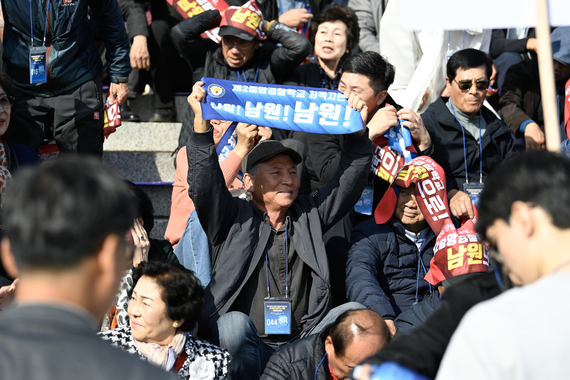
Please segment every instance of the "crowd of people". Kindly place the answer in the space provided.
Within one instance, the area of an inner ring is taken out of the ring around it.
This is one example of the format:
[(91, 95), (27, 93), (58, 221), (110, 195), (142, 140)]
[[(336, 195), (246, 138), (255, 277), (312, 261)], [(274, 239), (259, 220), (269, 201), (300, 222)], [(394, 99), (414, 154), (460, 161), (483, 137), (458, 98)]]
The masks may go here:
[[(563, 154), (547, 153), (534, 29), (404, 32), (399, 0), (219, 1), (216, 10), (209, 1), (119, 0), (45, 0), (31, 1), (1, 0), (3, 67), (0, 77), (0, 152), (1, 248), (0, 283), (0, 378), (168, 379), (359, 379), (534, 379), (567, 377), (564, 356), (569, 353), (563, 291), (570, 282), (570, 256), (563, 247), (570, 239), (570, 121), (570, 27), (552, 28), (551, 38)], [(179, 138), (170, 214), (164, 240), (149, 237), (155, 221), (149, 195), (101, 163), (107, 107), (120, 105), (122, 121), (140, 122), (141, 118), (130, 108), (147, 84), (154, 92), (153, 122), (176, 121), (175, 92), (190, 92)], [(209, 91), (202, 78), (339, 91), (347, 105), (361, 120), (364, 128), (347, 134), (311, 133), (228, 120), (209, 120), (203, 112)], [(40, 145), (53, 139), (60, 155), (40, 163)], [(399, 135), (410, 137), (406, 147), (394, 142)], [(541, 328), (529, 328), (538, 318)]]

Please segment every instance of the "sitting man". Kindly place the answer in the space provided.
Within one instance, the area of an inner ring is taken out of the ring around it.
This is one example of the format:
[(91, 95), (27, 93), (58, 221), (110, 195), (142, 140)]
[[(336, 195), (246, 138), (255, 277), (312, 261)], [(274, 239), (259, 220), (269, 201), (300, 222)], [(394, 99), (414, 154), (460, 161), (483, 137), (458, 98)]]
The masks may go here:
[(132, 225), (135, 214), (131, 196), (125, 182), (109, 169), (93, 158), (69, 155), (33, 169), (22, 170), (7, 189), (3, 212), (6, 232), (1, 251), (4, 266), (12, 277), (19, 277), (14, 306), (0, 313), (0, 378), (5, 379), (133, 379), (176, 379), (175, 376), (112, 347), (95, 335), (104, 313), (112, 303), (123, 270), (132, 259), (133, 251), (126, 241), (126, 235)]
[[(358, 225), (353, 232), (346, 267), (346, 287), (348, 300), (357, 302), (379, 313), (385, 319), (393, 337), (397, 331), (394, 320), (400, 313), (407, 310), (412, 304), (432, 295), (433, 291), (431, 285), (423, 278), (428, 272), (436, 238), (441, 228), (441, 223), (434, 222), (432, 212), (437, 212), (435, 203), (426, 203), (422, 196), (429, 192), (436, 194), (441, 216), (445, 217), (446, 210), (444, 206), (446, 202), (443, 169), (428, 157), (419, 157), (404, 166), (377, 208), (383, 212), (376, 212), (375, 217)], [(433, 170), (426, 170), (429, 164)]]
[[(251, 193), (251, 201), (232, 197), (225, 184), (215, 151), (212, 130), (207, 120), (195, 124), (187, 146), (189, 194), (194, 203), (198, 218), (213, 246), (211, 282), (206, 289), (205, 305), (200, 328), (213, 331), (213, 342), (228, 350), (233, 358), (229, 371), (231, 379), (259, 379), (271, 353), (284, 344), (301, 336), (318, 332), (345, 310), (340, 307), (328, 313), (332, 303), (330, 289), (329, 262), (322, 238), (323, 234), (354, 206), (366, 184), (366, 174), (370, 164), (372, 148), (368, 139), (366, 128), (348, 137), (340, 159), (338, 172), (329, 183), (311, 196), (298, 196), (299, 180), (296, 166), (302, 160), (298, 153), (276, 141), (261, 142), (246, 157), (243, 166), (245, 188)], [(190, 104), (198, 116), (200, 103), (205, 97), (205, 90), (196, 84), (189, 99)], [(348, 104), (366, 116), (366, 104), (354, 94), (350, 94)]]
[[(510, 127), (515, 136), (524, 136), (526, 149), (545, 149), (544, 120), (542, 107), (538, 60), (535, 59), (527, 62), (522, 62), (511, 67), (506, 75), (499, 102), (503, 106), (499, 111), (501, 116)], [(559, 98), (559, 123), (564, 123), (564, 108), (562, 104), (565, 97), (565, 84), (570, 78), (570, 27), (559, 27), (552, 32), (551, 37), (554, 71), (556, 86), (556, 91)]]
[(391, 340), (389, 329), (382, 318), (376, 312), (366, 309), (349, 310), (341, 314), (334, 323), (327, 327), (322, 333), (313, 335), (294, 342), (279, 350), (271, 357), (261, 379), (266, 380), (289, 380), (313, 378), (320, 380), (336, 379), (340, 380), (345, 379), (352, 369), (360, 362), (378, 351)]
[[(527, 153), (501, 165), (489, 178), (481, 196), (480, 217), (476, 225), (477, 232), (497, 249), (509, 276), (517, 286), (490, 300), (480, 303), (467, 312), (453, 335), (445, 353), (436, 379), (563, 379), (568, 377), (567, 357), (570, 353), (570, 328), (566, 316), (570, 314), (570, 303), (562, 301), (570, 284), (570, 252), (567, 248), (570, 243), (570, 161), (552, 153), (540, 151)], [(536, 311), (540, 311), (540, 328), (532, 328), (536, 323)]]
[[(267, 22), (251, 10), (238, 7), (229, 7), (221, 17), (217, 10), (206, 11), (183, 21), (173, 28), (172, 35), (175, 46), (188, 62), (193, 72), (194, 83), (204, 77), (268, 84), (281, 83), (283, 78), (300, 64), (310, 52), (311, 46), (307, 39), (277, 21)], [(194, 113), (190, 107), (185, 116), (179, 140), (179, 147), (185, 146), (193, 126)], [(201, 33), (220, 25), (219, 34), (222, 38), (221, 43), (216, 45), (212, 40), (202, 38)], [(270, 44), (259, 45), (267, 36)], [(247, 12), (249, 17), (243, 17)]]
[[(421, 154), (428, 154), (431, 144), (430, 137), (419, 115), (410, 109), (405, 109), (396, 104), (387, 91), (394, 79), (395, 68), (376, 52), (364, 52), (349, 57), (342, 63), (339, 90), (345, 92), (353, 91), (367, 104), (368, 112), (367, 124), (369, 129), (369, 139), (373, 141), (385, 134), (389, 128), (398, 125), (398, 118), (410, 131), (417, 151)], [(307, 160), (306, 165), (310, 180), (311, 191), (315, 191), (329, 181), (337, 170), (341, 152), (346, 140), (345, 135), (330, 135), (306, 133), (301, 136), (307, 148)], [(369, 214), (357, 214), (353, 212), (340, 223), (332, 228), (325, 237), (326, 248), (329, 255), (334, 257), (336, 265), (332, 268), (333, 294), (338, 304), (345, 300), (345, 264), (352, 230), (355, 225), (369, 218)], [(375, 209), (390, 183), (374, 174), (375, 167), (369, 167), (368, 182), (373, 187), (370, 212)]]
[(513, 136), (505, 123), (483, 106), (492, 70), (492, 63), (488, 55), (480, 50), (464, 49), (453, 54), (447, 64), (446, 90), (451, 95), (447, 103), (442, 97), (435, 101), (421, 117), (430, 135), (433, 146), (431, 157), (442, 166), (446, 173), (448, 195), (451, 213), (456, 217), (473, 217), (472, 198), (476, 200), (483, 186), (483, 182), (491, 170), (502, 161), (516, 154)]

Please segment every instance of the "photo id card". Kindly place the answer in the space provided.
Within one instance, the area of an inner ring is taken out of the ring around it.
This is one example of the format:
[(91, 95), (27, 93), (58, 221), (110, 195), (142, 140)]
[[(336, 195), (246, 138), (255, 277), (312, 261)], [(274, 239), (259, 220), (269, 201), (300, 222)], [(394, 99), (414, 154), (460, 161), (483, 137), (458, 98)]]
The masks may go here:
[(30, 79), (30, 84), (39, 83), (47, 83), (46, 59), (47, 53), (47, 48), (44, 46), (41, 47), (32, 47), (30, 51), (29, 57)]
[(281, 298), (265, 298), (264, 304), (265, 312), (265, 334), (269, 335), (274, 334), (291, 334), (291, 302), (289, 299)]
[(368, 185), (364, 190), (355, 206), (355, 212), (366, 215), (372, 215), (373, 202), (374, 192), (374, 188), (372, 185)]
[(484, 187), (484, 183), (463, 183), (464, 192), (470, 197), (472, 202), (475, 206), (477, 209), (479, 205), (480, 197), (481, 193)]

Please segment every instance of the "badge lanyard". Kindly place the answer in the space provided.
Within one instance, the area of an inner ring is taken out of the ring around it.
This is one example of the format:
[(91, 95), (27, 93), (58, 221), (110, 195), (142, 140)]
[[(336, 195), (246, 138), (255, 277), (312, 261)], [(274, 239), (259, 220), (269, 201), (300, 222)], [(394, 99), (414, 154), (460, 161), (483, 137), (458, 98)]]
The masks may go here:
[(327, 357), (327, 353), (325, 353), (325, 354), (317, 367), (314, 375), (314, 380), (317, 380), (317, 374), (320, 367), (326, 358)]
[[(288, 267), (288, 231), (287, 224), (285, 221), (286, 242), (285, 240), (286, 246), (286, 270), (285, 277), (286, 283), (285, 294), (285, 298), (289, 298), (288, 275), (289, 272)], [(267, 248), (265, 249), (266, 263), (267, 288), (268, 296), (270, 299), (271, 297), (270, 290), (268, 262), (268, 250)]]
[[(258, 74), (259, 70), (260, 64), (258, 64), (255, 75), (254, 82), (252, 83), (256, 83), (257, 81)], [(243, 81), (246, 82), (247, 82), (247, 78), (246, 74), (244, 70), (242, 70), (243, 77), (244, 77)], [(241, 78), (239, 70), (237, 71), (238, 81), (242, 81)]]
[[(446, 58), (446, 65), (452, 55), (451, 44), (450, 45), (451, 39), (451, 31), (449, 31), (448, 34), (448, 38)], [(465, 29), (464, 31), (462, 44), (460, 50), (463, 50), (465, 45), (466, 31)]]
[[(465, 171), (466, 183), (469, 183), (468, 173), (468, 169), (466, 155), (466, 145), (465, 130), (462, 124), (457, 117), (455, 112), (452, 106), (448, 104), (448, 107), (452, 112), (455, 118), (460, 125), (462, 129), (463, 139), (464, 157)], [(479, 118), (479, 133), (480, 167), (480, 183), (483, 184), (483, 180), (482, 159), (482, 148), (481, 125), (481, 120), (482, 116), (480, 111)]]
[[(424, 238), (424, 241), (421, 246), (418, 253), (418, 260), (417, 279), (416, 290), (415, 299), (415, 303), (418, 303), (419, 286), (420, 274), (421, 269), (423, 266), (424, 273), (427, 274), (427, 271), (421, 255), (423, 248), (428, 238)], [(429, 287), (430, 295), (432, 292), (432, 288), (430, 283), (428, 283)]]
[[(47, 31), (48, 22), (49, 14), (50, 0), (48, 0), (47, 3), (46, 19), (44, 33), (43, 42), (42, 46), (45, 46), (46, 41)], [(30, 16), (31, 36), (31, 46), (33, 47), (34, 42), (33, 27), (32, 5), (32, 0), (29, 1), (30, 7)]]

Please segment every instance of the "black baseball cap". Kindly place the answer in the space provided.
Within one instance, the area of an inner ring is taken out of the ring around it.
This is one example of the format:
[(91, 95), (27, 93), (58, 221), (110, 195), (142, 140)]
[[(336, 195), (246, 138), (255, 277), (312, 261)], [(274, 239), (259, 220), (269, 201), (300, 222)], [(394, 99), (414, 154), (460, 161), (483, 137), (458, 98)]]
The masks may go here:
[(252, 41), (255, 37), (254, 35), (247, 32), (241, 29), (237, 28), (233, 26), (221, 26), (219, 32), (218, 31), (219, 36), (234, 36), (246, 41)]
[(293, 149), (283, 146), (280, 142), (272, 140), (263, 140), (255, 147), (254, 147), (244, 159), (242, 163), (242, 173), (248, 173), (256, 164), (264, 162), (277, 155), (282, 154), (288, 155), (293, 161), (295, 165), (297, 165), (302, 162), (302, 157)]

